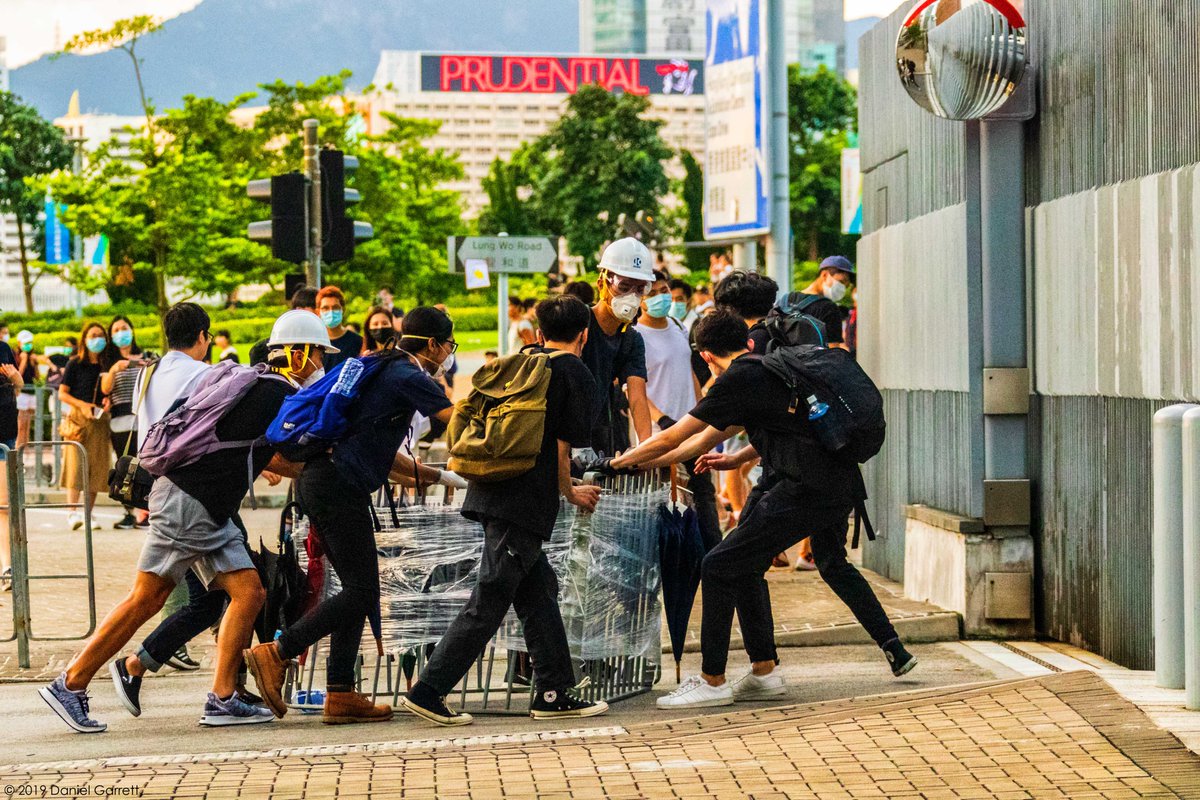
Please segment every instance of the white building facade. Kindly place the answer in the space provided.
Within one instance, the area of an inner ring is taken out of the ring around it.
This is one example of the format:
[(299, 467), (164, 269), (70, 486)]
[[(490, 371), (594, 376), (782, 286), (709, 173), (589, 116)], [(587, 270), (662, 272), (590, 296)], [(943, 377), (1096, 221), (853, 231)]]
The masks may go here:
[(522, 144), (543, 135), (561, 117), (567, 97), (584, 84), (599, 83), (616, 92), (627, 91), (649, 97), (653, 115), (666, 123), (661, 132), (665, 142), (674, 149), (689, 149), (703, 164), (704, 150), (703, 60), (626, 56), (434, 54), (408, 51), (383, 51), (373, 82), (376, 91), (357, 99), (370, 133), (377, 134), (386, 129), (385, 111), (404, 117), (439, 120), (443, 127), (426, 144), (458, 154), (465, 173), (464, 179), (446, 186), (462, 193), (465, 213), (474, 218), (489, 202), (481, 184), (495, 158), (506, 159)]

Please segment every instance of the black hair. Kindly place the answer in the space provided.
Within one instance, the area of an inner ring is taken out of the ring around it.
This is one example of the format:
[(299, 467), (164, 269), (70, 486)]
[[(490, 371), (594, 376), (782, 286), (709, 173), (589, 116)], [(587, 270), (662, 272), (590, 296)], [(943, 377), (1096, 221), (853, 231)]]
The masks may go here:
[(210, 328), (211, 321), (209, 315), (197, 304), (190, 302), (180, 302), (170, 307), (164, 316), (163, 323), (166, 334), (168, 349), (181, 350), (194, 346), (202, 333)]
[(735, 271), (729, 274), (718, 283), (713, 296), (717, 306), (722, 306), (732, 309), (744, 319), (764, 318), (775, 304), (779, 287), (773, 279), (754, 272)]
[(232, 337), (230, 331), (227, 329), (221, 329), (214, 332), (214, 337), (223, 337), (231, 341)]
[(668, 283), (671, 290), (679, 289), (683, 292), (686, 299), (690, 300), (693, 294), (693, 290), (692, 286), (682, 279), (673, 279)]
[(510, 295), (507, 300), (508, 304), (512, 306), (522, 307), (523, 305), (522, 299), (519, 297), (514, 295)]
[[(450, 340), (453, 335), (453, 323), (449, 315), (445, 312), (431, 306), (417, 306), (403, 317), (402, 328), (401, 347), (409, 352), (416, 352), (424, 348), (424, 341), (431, 338), (440, 343)], [(423, 342), (414, 351), (403, 345), (405, 340), (414, 345), (419, 341)]]
[(592, 284), (585, 281), (572, 281), (565, 286), (563, 292), (564, 296), (571, 296), (580, 300), (589, 306), (595, 304), (595, 290)]
[(293, 293), (290, 303), (291, 310), (300, 309), (315, 310), (316, 306), (316, 298), (318, 290), (314, 288), (306, 286), (300, 286)]
[(537, 304), (535, 311), (542, 334), (547, 341), (562, 342), (572, 342), (590, 325), (591, 311), (585, 303), (576, 297), (565, 294), (543, 300)]
[(663, 270), (659, 270), (655, 269), (653, 273), (655, 282), (660, 281), (669, 281), (670, 279), (668, 274)]
[(697, 321), (693, 333), (697, 350), (709, 352), (716, 356), (724, 358), (732, 354), (746, 350), (749, 336), (749, 330), (743, 318), (732, 309), (719, 307), (711, 313)]
[(537, 304), (538, 300), (535, 298), (527, 298), (523, 300), (521, 306), (527, 311), (533, 309)]

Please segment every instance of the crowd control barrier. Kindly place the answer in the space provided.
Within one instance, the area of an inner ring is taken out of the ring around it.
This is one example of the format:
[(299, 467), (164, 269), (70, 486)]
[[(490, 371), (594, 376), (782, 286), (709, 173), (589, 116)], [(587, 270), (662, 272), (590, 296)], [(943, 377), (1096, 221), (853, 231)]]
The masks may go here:
[[(96, 611), (91, 510), (87, 503), (41, 502), (30, 504), (26, 494), (26, 466), (23, 458), (30, 453), (36, 454), (35, 470), (41, 470), (41, 453), (52, 452), (56, 464), (62, 462), (61, 456), (67, 447), (78, 450), (78, 461), (82, 476), (88, 476), (87, 452), (82, 443), (70, 441), (32, 441), (22, 447), (10, 450), (0, 443), (3, 452), (9, 503), (0, 507), (7, 511), (12, 563), (13, 629), (11, 635), (1, 641), (17, 641), (18, 666), (24, 670), (30, 667), (29, 642), (34, 641), (71, 641), (87, 639), (94, 632), (96, 625)], [(84, 550), (86, 570), (83, 574), (30, 574), (27, 512), (31, 509), (64, 509), (81, 510), (83, 515), (82, 546)], [(81, 581), (85, 583), (89, 624), (84, 632), (67, 636), (39, 636), (34, 632), (29, 587), (33, 581)]]
[[(656, 507), (667, 499), (668, 488), (657, 476), (637, 475), (597, 480), (604, 492), (595, 514), (583, 513), (564, 502), (553, 535), (544, 549), (560, 584), (559, 602), (577, 672), (579, 695), (586, 700), (614, 702), (649, 691), (661, 670), (661, 610)], [(359, 690), (374, 700), (396, 706), (471, 593), (476, 581), (483, 540), (482, 525), (463, 518), (454, 497), (423, 498), (398, 507), (378, 502), (374, 510), (381, 526), (377, 536), (381, 581), (381, 650), (376, 647), (370, 628), (365, 631), (359, 663)], [(532, 678), (520, 624), (511, 608), (500, 630), (452, 696), (473, 713), (527, 713)], [(315, 677), (328, 641), (312, 646), (299, 670), (290, 675), (285, 694), (291, 707), (307, 712), (321, 709), (323, 682)], [(302, 521), (292, 527), (301, 552), (308, 525)], [(325, 581), (324, 597), (338, 590), (335, 576)]]

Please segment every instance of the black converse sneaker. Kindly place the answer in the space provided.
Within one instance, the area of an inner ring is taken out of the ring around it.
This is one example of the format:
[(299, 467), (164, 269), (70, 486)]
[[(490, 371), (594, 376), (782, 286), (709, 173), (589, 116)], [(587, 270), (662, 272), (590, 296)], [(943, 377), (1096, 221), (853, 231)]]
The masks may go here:
[(530, 708), (530, 716), (535, 719), (565, 718), (572, 717), (578, 718), (595, 716), (605, 713), (608, 709), (608, 704), (603, 701), (590, 702), (577, 698), (569, 690), (555, 689), (539, 689), (535, 695)]
[(448, 708), (436, 691), (426, 684), (418, 681), (405, 697), (401, 698), (400, 703), (402, 707), (420, 717), (443, 726), (459, 726), (469, 724), (474, 720), (470, 714), (455, 711)]
[(911, 671), (918, 663), (916, 658), (904, 648), (899, 639), (893, 639), (882, 646), (894, 676), (899, 678)]
[(135, 717), (140, 716), (141, 710), (139, 697), (142, 678), (133, 676), (127, 671), (125, 657), (121, 656), (110, 664), (110, 672), (117, 695), (123, 706)]

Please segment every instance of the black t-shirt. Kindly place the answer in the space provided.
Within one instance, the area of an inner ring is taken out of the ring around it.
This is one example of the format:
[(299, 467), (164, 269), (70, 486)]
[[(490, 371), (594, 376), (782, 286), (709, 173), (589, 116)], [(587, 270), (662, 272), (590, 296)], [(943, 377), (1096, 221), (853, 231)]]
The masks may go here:
[(269, 350), (268, 343), (269, 339), (264, 338), (253, 345), (250, 350), (248, 356), (250, 365), (255, 366), (267, 363)]
[[(852, 501), (866, 497), (858, 467), (846, 465), (834, 459), (819, 444), (807, 419), (807, 409), (801, 401), (794, 412), (788, 411), (796, 397), (783, 381), (764, 367), (759, 356), (744, 355), (735, 360), (690, 413), (699, 420), (715, 428), (744, 427), (750, 441), (762, 458), (765, 470), (784, 472), (797, 483), (820, 492), (832, 501)], [(799, 470), (784, 468), (784, 464), (801, 466)]]
[[(471, 483), (463, 508), (463, 515), (478, 522), (488, 517), (504, 520), (549, 540), (560, 508), (558, 484), (558, 440), (566, 441), (573, 447), (588, 447), (591, 443), (591, 405), (595, 394), (593, 376), (580, 359), (570, 354), (553, 357), (550, 362), (551, 376), (547, 394), (546, 423), (540, 452), (532, 471), (508, 480), (492, 483)], [(534, 347), (522, 351), (530, 353), (551, 353), (555, 351)]]
[(346, 359), (359, 356), (362, 350), (363, 344), (362, 336), (347, 328), (343, 335), (330, 341), (334, 348), (338, 348), (339, 352), (335, 354), (326, 353), (322, 362), (322, 366), (329, 371)]
[(592, 375), (595, 385), (593, 392), (593, 429), (591, 446), (610, 455), (614, 455), (609, 443), (612, 429), (615, 425), (625, 424), (624, 420), (614, 420), (610, 399), (610, 394), (614, 380), (622, 384), (632, 377), (647, 378), (644, 342), (640, 334), (631, 326), (623, 324), (613, 336), (606, 334), (593, 313), (589, 325), (588, 338), (581, 355), (581, 359)]
[(68, 387), (69, 394), (78, 400), (99, 405), (102, 399), (98, 384), (103, 371), (100, 364), (76, 358), (72, 358), (67, 364), (63, 378), (62, 385)]
[[(0, 434), (6, 434), (12, 432), (14, 436), (2, 435), (0, 438), (7, 439), (15, 438), (15, 433), (17, 429), (17, 417), (16, 398), (14, 388), (11, 382), (7, 377), (0, 375)], [(7, 364), (15, 365), (13, 354), (8, 344), (0, 341), (0, 365)]]
[(749, 328), (749, 333), (748, 340), (751, 344), (750, 351), (757, 355), (765, 355), (768, 344), (771, 338), (763, 321), (760, 320)]
[[(218, 524), (224, 524), (238, 509), (250, 486), (251, 479), (248, 464), (251, 449), (247, 446), (219, 451), (205, 456), (193, 463), (170, 472), (167, 477), (185, 492), (200, 502)], [(216, 436), (222, 442), (253, 441), (263, 437), (287, 397), (297, 390), (281, 379), (263, 377), (217, 422)], [(253, 447), (253, 477), (259, 476), (276, 451), (275, 447), (261, 442)]]
[(843, 322), (845, 315), (842, 308), (824, 296), (817, 295), (815, 300), (810, 301), (802, 310), (803, 313), (811, 316), (822, 322), (825, 326), (826, 332), (826, 342), (830, 344), (843, 342)]
[(404, 356), (386, 356), (391, 362), (381, 368), (362, 389), (349, 420), (349, 433), (333, 449), (332, 460), (344, 480), (365, 495), (375, 491), (386, 482), (396, 455), (409, 428), (414, 411), (431, 418), (451, 405), (443, 389), (421, 368)]

